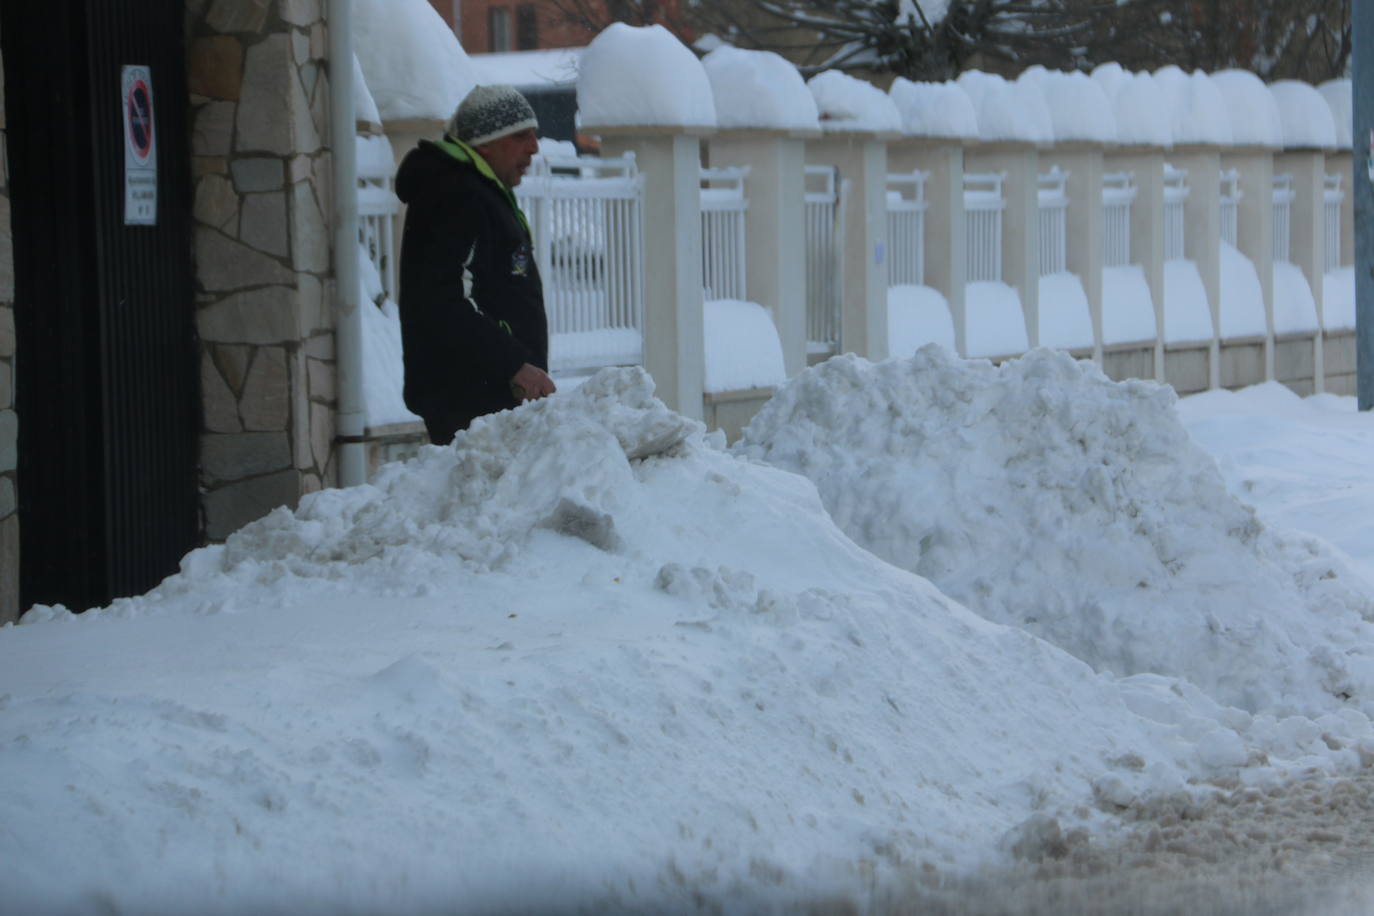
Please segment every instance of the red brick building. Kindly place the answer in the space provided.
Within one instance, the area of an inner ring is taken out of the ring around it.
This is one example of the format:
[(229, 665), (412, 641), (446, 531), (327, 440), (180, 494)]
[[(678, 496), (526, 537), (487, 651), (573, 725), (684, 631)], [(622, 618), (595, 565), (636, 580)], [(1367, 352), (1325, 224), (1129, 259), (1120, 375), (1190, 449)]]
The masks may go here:
[[(471, 54), (583, 46), (595, 37), (596, 31), (570, 21), (552, 0), (428, 0), (458, 35), (464, 50)], [(654, 5), (653, 21), (664, 24), (684, 40), (688, 39), (681, 15), (682, 0), (662, 0)], [(618, 4), (638, 9), (638, 5), (622, 2)]]

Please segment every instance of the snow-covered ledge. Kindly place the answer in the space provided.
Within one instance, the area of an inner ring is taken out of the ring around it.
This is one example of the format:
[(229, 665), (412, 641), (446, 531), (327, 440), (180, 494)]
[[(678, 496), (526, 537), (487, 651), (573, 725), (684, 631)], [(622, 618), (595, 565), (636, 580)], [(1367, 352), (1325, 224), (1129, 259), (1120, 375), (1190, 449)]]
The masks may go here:
[(645, 269), (644, 366), (655, 380), (657, 395), (674, 410), (694, 418), (702, 419), (705, 363), (700, 206), (701, 138), (715, 132), (717, 121), (710, 83), (699, 59), (662, 26), (634, 27), (616, 22), (601, 32), (583, 52), (578, 79), (578, 101), (583, 133), (601, 137), (603, 154), (616, 157), (633, 151), (644, 182), (643, 224)]

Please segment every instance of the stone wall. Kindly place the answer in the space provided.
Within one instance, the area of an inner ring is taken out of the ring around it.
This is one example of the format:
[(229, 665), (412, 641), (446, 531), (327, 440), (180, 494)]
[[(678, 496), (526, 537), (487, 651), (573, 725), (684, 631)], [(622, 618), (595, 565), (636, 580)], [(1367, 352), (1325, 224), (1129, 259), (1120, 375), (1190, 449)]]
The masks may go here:
[(336, 400), (329, 217), (331, 213), (326, 21), (323, 0), (188, 0), (186, 23), (191, 106), (197, 308), (204, 412), (201, 471), (207, 537), (216, 541), (279, 505), (294, 506), (301, 495), (335, 483), (334, 414)]
[(19, 520), (17, 512), (17, 415), (14, 409), (14, 374), (13, 367), (15, 351), (14, 298), (14, 268), (8, 178), (7, 136), (4, 109), (4, 69), (0, 65), (0, 624), (17, 619), (19, 607)]

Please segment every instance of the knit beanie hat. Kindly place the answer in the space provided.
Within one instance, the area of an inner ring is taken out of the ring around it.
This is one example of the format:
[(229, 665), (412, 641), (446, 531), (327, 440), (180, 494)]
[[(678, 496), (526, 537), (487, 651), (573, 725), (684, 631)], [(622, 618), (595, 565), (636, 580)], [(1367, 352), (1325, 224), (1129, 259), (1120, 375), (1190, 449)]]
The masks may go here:
[(459, 104), (447, 127), (449, 135), (471, 146), (478, 146), (527, 129), (539, 127), (534, 111), (523, 95), (509, 85), (477, 85)]

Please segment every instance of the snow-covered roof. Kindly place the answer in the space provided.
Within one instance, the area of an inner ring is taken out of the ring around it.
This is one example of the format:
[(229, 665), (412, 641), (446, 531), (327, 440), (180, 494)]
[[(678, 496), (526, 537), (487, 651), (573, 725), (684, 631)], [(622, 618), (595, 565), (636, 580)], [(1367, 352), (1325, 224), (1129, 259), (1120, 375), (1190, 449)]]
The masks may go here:
[(360, 68), (383, 122), (410, 119), (447, 120), (460, 102), (477, 83), (476, 72), (453, 32), (426, 0), (355, 0), (352, 10), (353, 41)]
[(902, 118), (891, 98), (872, 84), (836, 70), (827, 70), (807, 80), (807, 85), (816, 102), (823, 128), (827, 131), (842, 131), (901, 132)]
[(719, 126), (725, 128), (753, 128), (814, 131), (819, 129), (817, 103), (794, 65), (773, 52), (745, 50), (722, 44), (704, 57), (701, 62), (711, 83)]
[(717, 119), (711, 84), (699, 59), (663, 26), (635, 27), (615, 22), (602, 31), (584, 51), (577, 83), (577, 92), (581, 123), (589, 127), (638, 126), (717, 127)]
[(966, 139), (976, 139), (979, 134), (977, 118), (970, 97), (954, 82), (914, 82), (898, 76), (889, 89), (889, 93), (902, 118), (902, 129), (908, 135), (924, 137)]
[(1337, 132), (1331, 108), (1319, 91), (1308, 83), (1294, 80), (1283, 80), (1271, 84), (1269, 88), (1279, 112), (1284, 145), (1291, 148), (1308, 148), (1329, 149), (1337, 146)]
[(582, 48), (576, 47), (512, 52), (473, 54), (470, 58), (479, 82), (486, 84), (503, 84), (525, 89), (570, 88), (575, 86)]

